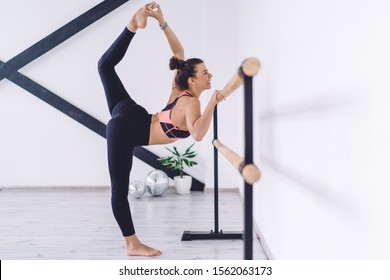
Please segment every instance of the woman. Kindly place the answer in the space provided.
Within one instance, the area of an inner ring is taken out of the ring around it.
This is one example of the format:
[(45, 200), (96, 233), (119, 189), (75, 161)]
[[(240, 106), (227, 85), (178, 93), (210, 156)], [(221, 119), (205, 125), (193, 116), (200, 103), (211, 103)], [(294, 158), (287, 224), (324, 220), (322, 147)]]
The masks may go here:
[[(171, 143), (179, 139), (185, 138), (191, 135), (196, 141), (200, 141), (205, 135), (210, 125), (214, 109), (217, 104), (217, 97), (219, 90), (214, 92), (202, 115), (199, 98), (203, 91), (211, 87), (210, 83), (212, 76), (208, 71), (202, 60), (196, 58), (185, 60), (184, 55), (184, 50), (180, 42), (165, 20), (160, 6), (153, 2), (139, 9), (133, 16), (125, 29), (100, 59), (98, 65), (99, 73), (103, 84), (110, 113), (112, 118), (107, 125), (107, 140), (109, 171), (111, 180), (112, 195), (111, 202), (114, 215), (125, 239), (126, 245), (126, 255), (131, 256), (159, 256), (162, 252), (141, 243), (135, 232), (128, 201), (129, 177), (132, 165), (132, 154), (134, 147), (139, 146)], [(155, 18), (164, 32), (174, 56), (170, 59), (170, 69), (175, 71), (171, 93), (167, 105), (159, 114), (151, 115), (130, 97), (116, 73), (114, 68), (123, 58), (131, 41), (138, 29), (146, 27), (148, 17)]]

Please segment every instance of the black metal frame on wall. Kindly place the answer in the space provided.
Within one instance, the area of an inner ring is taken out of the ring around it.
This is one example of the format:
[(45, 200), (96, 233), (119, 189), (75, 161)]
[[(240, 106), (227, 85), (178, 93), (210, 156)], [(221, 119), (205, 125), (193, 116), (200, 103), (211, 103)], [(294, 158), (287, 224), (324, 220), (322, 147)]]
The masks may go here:
[[(106, 125), (52, 92), (32, 80), (19, 72), (18, 70), (59, 45), (71, 37), (119, 7), (130, 0), (106, 0), (97, 5), (60, 28), (6, 62), (0, 61), (0, 80), (7, 79), (73, 119), (101, 136), (106, 138)], [(138, 158), (154, 168), (164, 171), (168, 176), (172, 178), (177, 174), (173, 171), (161, 165), (155, 154), (142, 147), (137, 147), (134, 151), (134, 155)], [(194, 177), (191, 190), (196, 191), (204, 191), (204, 184)]]

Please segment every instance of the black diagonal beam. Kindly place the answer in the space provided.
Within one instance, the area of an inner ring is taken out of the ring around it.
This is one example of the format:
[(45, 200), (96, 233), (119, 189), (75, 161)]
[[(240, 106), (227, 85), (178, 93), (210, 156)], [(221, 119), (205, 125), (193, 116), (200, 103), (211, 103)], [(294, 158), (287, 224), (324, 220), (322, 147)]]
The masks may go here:
[[(80, 31), (93, 23), (113, 10), (129, 0), (108, 0), (99, 4), (82, 15), (67, 24), (5, 63), (0, 60), (0, 81), (5, 78), (11, 81), (45, 102), (62, 112), (86, 127), (103, 137), (106, 137), (106, 125), (91, 116), (47, 89), (17, 71), (21, 68), (57, 46)], [(164, 171), (169, 177), (173, 178), (176, 174), (171, 170), (165, 167), (157, 160), (157, 156), (144, 148), (139, 147), (134, 150), (134, 156), (155, 168)], [(191, 191), (201, 191), (205, 188), (203, 183), (194, 178)]]
[(63, 26), (16, 56), (4, 64), (0, 66), (0, 81), (5, 78), (8, 74), (16, 71), (54, 48), (71, 37), (109, 13), (130, 0), (106, 0), (97, 5), (78, 17)]
[[(7, 74), (7, 79), (24, 89), (48, 104), (62, 112), (86, 127), (92, 130), (101, 136), (106, 138), (106, 125), (91, 116), (83, 111), (37, 83), (17, 71), (12, 72)], [(0, 60), (0, 67), (3, 63)]]

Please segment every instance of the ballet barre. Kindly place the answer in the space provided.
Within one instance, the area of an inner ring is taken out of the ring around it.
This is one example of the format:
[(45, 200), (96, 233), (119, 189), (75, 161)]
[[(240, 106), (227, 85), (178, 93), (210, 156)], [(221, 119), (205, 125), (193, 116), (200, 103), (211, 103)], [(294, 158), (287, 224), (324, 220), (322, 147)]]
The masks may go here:
[(218, 102), (219, 102), (225, 99), (230, 95), (239, 87), (244, 83), (244, 78), (245, 76), (250, 77), (252, 77), (257, 74), (260, 69), (261, 63), (260, 65), (260, 61), (256, 58), (249, 58), (245, 60), (244, 61), (239, 69), (239, 70), (230, 80), (224, 87), (217, 96), (217, 98)]
[[(260, 170), (253, 163), (253, 96), (253, 76), (257, 74), (261, 66), (260, 61), (256, 58), (252, 57), (243, 61), (238, 70), (217, 96), (218, 103), (226, 98), (244, 84), (244, 95), (245, 149), (244, 158), (228, 148), (218, 140), (218, 122), (217, 105), (214, 110), (213, 120), (214, 132), (214, 139), (213, 143), (214, 147), (214, 230), (206, 231), (184, 231), (181, 241), (213, 239), (244, 239), (244, 260), (253, 260), (253, 184), (259, 180), (261, 176)], [(244, 180), (244, 231), (235, 232), (233, 231), (225, 231), (219, 230), (218, 199), (218, 154), (219, 152), (239, 170)]]
[(260, 171), (256, 165), (252, 163), (245, 163), (245, 160), (235, 152), (221, 143), (218, 139), (214, 139), (213, 142), (214, 147), (239, 171), (246, 182), (252, 185), (258, 181), (260, 180), (261, 175)]

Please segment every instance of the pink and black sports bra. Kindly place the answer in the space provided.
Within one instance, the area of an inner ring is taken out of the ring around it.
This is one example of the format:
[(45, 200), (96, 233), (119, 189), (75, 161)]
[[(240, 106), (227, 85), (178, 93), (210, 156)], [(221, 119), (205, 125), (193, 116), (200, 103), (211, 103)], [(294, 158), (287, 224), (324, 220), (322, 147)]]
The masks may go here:
[(158, 113), (158, 118), (160, 122), (160, 124), (165, 134), (174, 141), (185, 138), (186, 138), (191, 135), (190, 134), (188, 130), (179, 128), (179, 127), (174, 124), (171, 118), (171, 113), (173, 108), (176, 104), (179, 98), (185, 96), (191, 96), (192, 98), (192, 95), (182, 90), (172, 103), (168, 104), (162, 111)]

